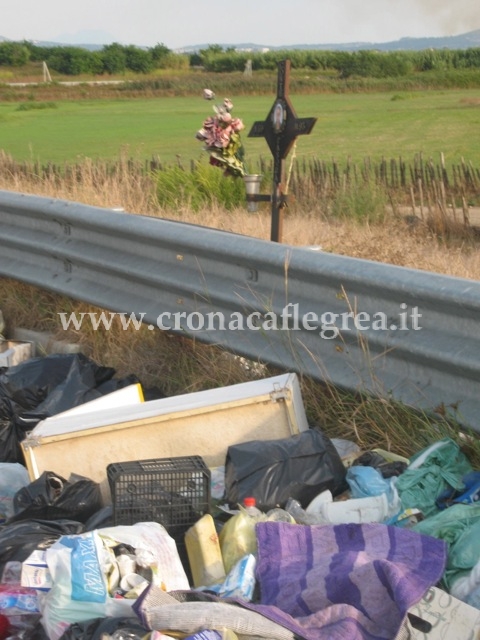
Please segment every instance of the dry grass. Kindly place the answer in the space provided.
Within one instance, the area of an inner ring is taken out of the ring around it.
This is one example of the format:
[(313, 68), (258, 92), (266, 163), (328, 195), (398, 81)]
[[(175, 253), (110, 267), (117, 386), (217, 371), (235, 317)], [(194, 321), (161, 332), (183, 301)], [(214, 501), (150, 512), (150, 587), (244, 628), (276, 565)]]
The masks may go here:
[(457, 426), (446, 421), (439, 416), (435, 417), (419, 411), (414, 411), (409, 407), (385, 398), (364, 394), (355, 395), (343, 393), (331, 386), (322, 386), (311, 380), (305, 378), (302, 382), (302, 392), (310, 424), (318, 424), (331, 438), (342, 438), (357, 443), (364, 452), (378, 447), (407, 457), (434, 442), (448, 436), (457, 442), (476, 468), (480, 468), (480, 441), (476, 434), (466, 434)]
[(55, 174), (45, 177), (40, 177), (34, 173), (34, 167), (26, 165), (32, 171), (25, 174), (17, 170), (17, 166), (7, 155), (0, 151), (0, 189), (62, 199), (100, 207), (113, 208), (122, 208), (128, 211), (145, 214), (157, 215), (152, 181), (149, 176), (130, 171), (129, 160), (125, 157), (120, 157), (116, 165), (115, 173), (108, 171), (106, 166), (94, 162), (88, 158), (83, 160), (74, 174), (66, 178), (61, 178)]
[[(441, 215), (424, 222), (417, 218), (412, 222), (411, 217), (387, 214), (382, 224), (359, 223), (350, 219), (337, 219), (327, 216), (323, 206), (313, 204), (306, 213), (294, 204), (284, 212), (283, 243), (300, 246), (320, 246), (323, 251), (472, 279), (480, 279), (480, 255), (478, 251), (478, 239), (473, 231), (457, 223), (459, 233), (452, 233), (453, 223), (447, 225)], [(23, 175), (9, 169), (8, 158), (0, 156), (0, 189), (33, 194), (78, 202), (89, 205), (124, 210), (128, 212), (173, 219), (182, 222), (188, 222), (268, 240), (270, 236), (270, 210), (268, 204), (261, 204), (258, 213), (248, 213), (245, 208), (226, 212), (217, 206), (197, 213), (183, 207), (176, 210), (163, 210), (156, 201), (154, 180), (138, 171), (131, 171), (128, 158), (119, 158), (114, 174), (89, 160), (84, 160), (74, 178), (61, 179), (56, 175), (40, 179), (33, 174)]]
[[(168, 396), (249, 380), (258, 375), (273, 375), (277, 372), (267, 368), (258, 370), (254, 364), (232, 356), (219, 349), (158, 331), (123, 331), (119, 325), (110, 331), (82, 331), (66, 335), (59, 327), (56, 311), (97, 311), (90, 306), (21, 284), (4, 280), (0, 285), (2, 309), (9, 333), (15, 325), (56, 332), (58, 337), (80, 343), (84, 352), (98, 362), (115, 368), (119, 377), (134, 373), (146, 387), (156, 387)], [(480, 279), (480, 259), (475, 238), (464, 234), (458, 239), (434, 233), (427, 224), (409, 224), (405, 219), (389, 215), (382, 224), (366, 224), (345, 220), (340, 221), (327, 218), (322, 210), (298, 211), (293, 207), (285, 212), (283, 241), (293, 245), (321, 246), (324, 251), (436, 272), (464, 278)], [(301, 382), (310, 423), (320, 425), (330, 437), (341, 437), (356, 441), (364, 448), (380, 447), (408, 456), (444, 434), (458, 438), (458, 428), (445, 423), (440, 416), (427, 416), (385, 399), (351, 395), (303, 378)], [(128, 212), (172, 218), (265, 239), (270, 237), (270, 213), (267, 205), (252, 215), (244, 209), (231, 212), (212, 209), (196, 213), (185, 210), (163, 212), (155, 201), (153, 184), (148, 177), (131, 179), (127, 162), (115, 176), (101, 175), (93, 165), (84, 165), (80, 180), (62, 182), (56, 178), (39, 181), (33, 176), (21, 176), (0, 172), (0, 189), (46, 196), (110, 208), (122, 208)], [(480, 450), (475, 443), (471, 461), (480, 464)]]

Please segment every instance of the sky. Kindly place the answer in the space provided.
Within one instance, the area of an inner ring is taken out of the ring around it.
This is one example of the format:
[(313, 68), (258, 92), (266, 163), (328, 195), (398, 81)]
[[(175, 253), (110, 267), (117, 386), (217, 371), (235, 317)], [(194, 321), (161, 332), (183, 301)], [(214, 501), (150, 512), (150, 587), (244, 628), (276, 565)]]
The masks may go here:
[(192, 45), (250, 43), (269, 46), (363, 42), (386, 42), (404, 37), (434, 37), (456, 35), (480, 28), (480, 2), (476, 0), (244, 0), (238, 2), (226, 2), (206, 0), (0, 0), (0, 36), (13, 40), (37, 40), (79, 44), (108, 44), (112, 42), (150, 47), (162, 44), (173, 50)]

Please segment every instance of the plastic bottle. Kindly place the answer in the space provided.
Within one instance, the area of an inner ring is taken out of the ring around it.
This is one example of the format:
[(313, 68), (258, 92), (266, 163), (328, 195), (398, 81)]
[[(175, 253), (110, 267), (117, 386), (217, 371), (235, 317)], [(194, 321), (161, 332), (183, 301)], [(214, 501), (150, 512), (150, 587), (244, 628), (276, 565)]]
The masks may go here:
[(257, 546), (255, 531), (255, 527), (258, 522), (266, 520), (266, 516), (261, 510), (256, 507), (256, 500), (252, 497), (246, 497), (240, 507), (240, 512), (229, 519), (221, 530), (219, 538), (225, 571), (227, 575), (237, 562), (244, 556), (248, 554), (256, 554)]
[(295, 524), (295, 521), (292, 515), (285, 510), (280, 508), (273, 508), (266, 513), (267, 521), (286, 522), (291, 524)]
[(302, 508), (300, 503), (296, 499), (289, 498), (285, 506), (285, 510), (291, 515), (296, 523), (306, 525), (326, 524), (326, 522), (320, 515), (316, 514), (308, 513)]
[(263, 512), (257, 508), (256, 503), (256, 499), (253, 497), (245, 497), (243, 503), (244, 509), (249, 516), (255, 517), (262, 516)]

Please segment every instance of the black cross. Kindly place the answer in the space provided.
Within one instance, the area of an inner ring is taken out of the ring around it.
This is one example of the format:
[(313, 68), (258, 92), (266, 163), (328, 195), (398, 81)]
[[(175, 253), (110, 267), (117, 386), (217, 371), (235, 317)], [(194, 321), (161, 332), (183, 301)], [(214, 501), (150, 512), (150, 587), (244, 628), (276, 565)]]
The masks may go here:
[(298, 118), (288, 96), (290, 73), (290, 60), (283, 60), (278, 63), (277, 95), (274, 103), (267, 116), (266, 120), (255, 122), (247, 137), (265, 137), (274, 159), (272, 206), (271, 240), (281, 242), (283, 217), (282, 210), (286, 202), (286, 197), (283, 193), (283, 183), (285, 159), (290, 151), (298, 135), (309, 134), (313, 128), (317, 118)]

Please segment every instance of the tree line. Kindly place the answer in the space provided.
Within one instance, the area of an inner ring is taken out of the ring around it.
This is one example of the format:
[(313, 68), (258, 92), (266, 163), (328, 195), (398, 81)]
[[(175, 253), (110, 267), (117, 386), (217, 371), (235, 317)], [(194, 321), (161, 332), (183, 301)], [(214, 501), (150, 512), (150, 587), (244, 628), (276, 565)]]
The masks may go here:
[(162, 44), (146, 49), (132, 45), (123, 45), (116, 43), (105, 45), (101, 50), (91, 50), (77, 46), (39, 46), (27, 41), (21, 42), (0, 42), (0, 65), (18, 67), (26, 65), (31, 62), (46, 62), (50, 70), (56, 71), (61, 74), (74, 76), (84, 74), (100, 75), (105, 74), (120, 74), (130, 71), (137, 73), (148, 74), (156, 68), (188, 68), (189, 64), (188, 57), (178, 55)]
[(413, 73), (432, 71), (448, 71), (480, 68), (480, 46), (460, 50), (442, 49), (430, 49), (418, 51), (395, 51), (361, 50), (353, 52), (328, 50), (278, 50), (261, 52), (239, 51), (234, 48), (224, 48), (219, 45), (212, 45), (193, 53), (175, 53), (162, 43), (149, 48), (113, 43), (94, 51), (79, 46), (39, 46), (29, 41), (17, 42), (0, 42), (0, 66), (20, 67), (32, 62), (45, 61), (50, 69), (64, 75), (101, 74), (117, 75), (130, 71), (147, 75), (155, 69), (187, 69), (191, 67), (200, 67), (210, 72), (242, 72), (250, 60), (253, 70), (275, 70), (279, 61), (288, 58), (293, 69), (309, 69), (321, 72), (332, 72), (340, 78), (348, 78), (354, 76), (380, 78), (408, 76)]

